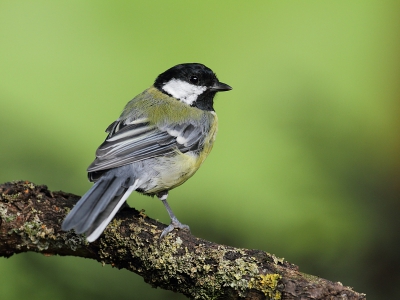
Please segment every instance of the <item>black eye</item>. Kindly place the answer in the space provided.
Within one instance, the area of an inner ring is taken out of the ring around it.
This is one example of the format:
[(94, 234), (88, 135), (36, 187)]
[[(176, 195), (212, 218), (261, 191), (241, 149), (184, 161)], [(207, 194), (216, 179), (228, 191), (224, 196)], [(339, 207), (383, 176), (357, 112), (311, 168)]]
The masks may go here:
[(199, 80), (197, 76), (193, 75), (191, 76), (190, 77), (189, 81), (193, 84), (198, 84)]

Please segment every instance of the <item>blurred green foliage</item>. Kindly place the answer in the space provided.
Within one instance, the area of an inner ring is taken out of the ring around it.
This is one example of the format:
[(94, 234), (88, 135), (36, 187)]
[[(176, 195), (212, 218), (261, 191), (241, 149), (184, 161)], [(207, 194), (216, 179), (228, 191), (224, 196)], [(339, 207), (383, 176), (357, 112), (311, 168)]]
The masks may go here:
[[(152, 84), (157, 75), (173, 65), (184, 62), (201, 62), (213, 69), (222, 81), (231, 85), (234, 89), (217, 97), (215, 107), (221, 123), (214, 151), (194, 178), (170, 193), (170, 204), (181, 221), (190, 225), (193, 235), (234, 246), (263, 249), (300, 266), (301, 271), (344, 283), (374, 299), (399, 299), (400, 265), (399, 217), (400, 161), (399, 75), (400, 65), (400, 2), (382, 1), (254, 1), (250, 2), (172, 1), (8, 1), (0, 0), (0, 125), (2, 129), (0, 165), (0, 182), (22, 179), (48, 185), (50, 189), (82, 194), (92, 185), (87, 181), (85, 170), (94, 157), (94, 151), (105, 137), (103, 130), (118, 116), (126, 102)], [(0, 260), (0, 299), (184, 299), (180, 295), (150, 288), (139, 276), (91, 261), (70, 257), (45, 257), (31, 252)], [(161, 203), (148, 197), (133, 194), (128, 203), (167, 224), (168, 217)]]

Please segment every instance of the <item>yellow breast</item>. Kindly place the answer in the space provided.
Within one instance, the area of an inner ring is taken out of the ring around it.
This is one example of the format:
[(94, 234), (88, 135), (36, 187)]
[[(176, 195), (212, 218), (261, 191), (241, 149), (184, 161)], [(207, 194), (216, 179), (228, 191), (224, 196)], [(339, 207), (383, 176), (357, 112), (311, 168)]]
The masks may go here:
[(157, 189), (147, 192), (153, 193), (165, 190), (170, 190), (182, 184), (194, 174), (205, 160), (212, 149), (217, 133), (218, 124), (217, 116), (213, 113), (215, 120), (205, 140), (202, 151), (197, 154), (191, 151), (190, 152), (182, 153), (178, 150), (173, 155), (166, 157), (160, 157), (154, 158), (156, 161), (153, 168), (160, 174), (157, 178)]

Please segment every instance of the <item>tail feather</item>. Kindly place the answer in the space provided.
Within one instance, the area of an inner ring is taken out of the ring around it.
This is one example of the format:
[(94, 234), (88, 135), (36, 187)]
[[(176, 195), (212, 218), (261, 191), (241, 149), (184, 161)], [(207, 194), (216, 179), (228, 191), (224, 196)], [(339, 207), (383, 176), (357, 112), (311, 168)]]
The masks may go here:
[[(76, 233), (86, 233), (87, 239), (90, 234), (92, 237), (91, 241), (97, 239), (131, 193), (131, 192), (137, 188), (137, 180), (129, 187), (124, 186), (127, 182), (131, 183), (134, 181), (124, 176), (118, 176), (113, 172), (109, 172), (108, 174), (104, 174), (92, 187), (78, 202), (65, 219), (62, 225), (62, 230), (67, 231), (74, 228)], [(96, 232), (96, 236), (92, 235)]]
[(95, 183), (81, 198), (67, 216), (63, 222), (62, 226), (62, 230), (67, 231), (78, 226), (85, 221), (89, 214), (94, 208), (98, 203), (97, 199), (100, 199), (103, 194), (104, 194), (108, 187), (108, 182), (104, 182), (104, 179), (101, 179)]
[(109, 186), (110, 181), (102, 178), (93, 185), (86, 194), (81, 197), (81, 198), (67, 216), (63, 222), (62, 226), (62, 230), (66, 231), (74, 228), (78, 234), (84, 232), (78, 229), (91, 215), (96, 206), (99, 205), (99, 200), (101, 200), (102, 196), (107, 190)]
[(90, 228), (97, 218), (103, 214), (106, 209), (110, 206), (115, 206), (114, 203), (116, 199), (118, 202), (119, 197), (127, 188), (120, 187), (124, 180), (119, 180), (115, 177), (107, 180), (102, 184), (106, 186), (106, 188), (98, 187), (102, 190), (98, 193), (93, 192), (87, 199), (82, 200), (88, 204), (84, 205), (78, 208), (80, 212), (81, 218), (79, 218), (79, 223), (74, 226), (74, 228), (77, 233), (81, 233), (85, 232)]
[(114, 200), (107, 207), (96, 219), (93, 223), (91, 227), (85, 232), (89, 242), (92, 242), (98, 238), (102, 233), (107, 226), (111, 221), (120, 208), (132, 192), (137, 188), (135, 184), (130, 187), (122, 194), (118, 197), (114, 198)]

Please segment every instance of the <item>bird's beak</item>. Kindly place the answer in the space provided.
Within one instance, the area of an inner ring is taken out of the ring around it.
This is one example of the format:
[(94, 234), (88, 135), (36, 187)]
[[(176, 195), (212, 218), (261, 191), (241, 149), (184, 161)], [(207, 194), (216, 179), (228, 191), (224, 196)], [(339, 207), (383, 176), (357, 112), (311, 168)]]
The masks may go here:
[(211, 89), (209, 90), (218, 92), (223, 91), (227, 91), (232, 90), (232, 87), (226, 84), (221, 82), (218, 82), (209, 88)]

